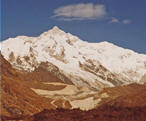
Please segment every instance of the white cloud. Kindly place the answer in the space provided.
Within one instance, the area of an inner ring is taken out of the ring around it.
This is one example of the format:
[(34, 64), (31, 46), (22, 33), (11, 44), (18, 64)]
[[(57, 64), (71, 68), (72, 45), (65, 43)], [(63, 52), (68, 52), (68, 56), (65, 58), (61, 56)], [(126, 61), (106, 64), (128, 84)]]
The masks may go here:
[(131, 20), (127, 19), (126, 19), (121, 22), (124, 24), (130, 24), (131, 22)]
[(132, 21), (128, 19), (120, 20), (118, 18), (112, 17), (110, 21), (109, 22), (110, 24), (114, 23), (125, 24), (130, 24), (131, 22)]
[(59, 20), (68, 21), (79, 20), (85, 20), (82, 18), (70, 18), (63, 17), (56, 19)]
[(116, 18), (114, 17), (113, 16), (109, 22), (110, 23), (120, 23), (120, 21)]
[(54, 10), (54, 16), (52, 16), (56, 18), (58, 17), (63, 20), (79, 20), (94, 19), (98, 19), (103, 18), (106, 14), (106, 9), (104, 5), (100, 4), (95, 4), (95, 5), (91, 3), (83, 4), (85, 3), (79, 3), (81, 4), (76, 4), (64, 6), (58, 8)]

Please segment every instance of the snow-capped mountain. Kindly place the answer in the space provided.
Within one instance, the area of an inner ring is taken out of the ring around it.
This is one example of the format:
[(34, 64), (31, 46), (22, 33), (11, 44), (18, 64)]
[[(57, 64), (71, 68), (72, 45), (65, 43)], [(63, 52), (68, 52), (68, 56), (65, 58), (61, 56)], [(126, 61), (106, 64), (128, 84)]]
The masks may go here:
[(13, 66), (14, 68), (25, 71), (29, 72), (33, 71), (38, 68), (40, 64), (45, 63), (48, 71), (52, 71), (53, 67), (57, 67), (59, 69), (55, 72), (57, 76), (63, 80), (63, 77), (60, 77), (60, 73), (69, 80), (76, 85), (82, 85), (90, 87), (94, 89), (100, 89), (106, 87), (111, 87), (116, 85), (127, 84), (134, 82), (141, 83), (145, 83), (145, 81), (140, 81), (146, 73), (146, 55), (137, 53), (131, 50), (122, 48), (108, 42), (93, 43), (89, 43), (81, 40), (77, 37), (69, 33), (66, 33), (55, 26), (50, 30), (41, 34), (40, 36), (36, 37), (18, 36), (15, 38), (10, 38), (2, 42), (2, 47), (1, 52), (5, 59), (9, 61)]

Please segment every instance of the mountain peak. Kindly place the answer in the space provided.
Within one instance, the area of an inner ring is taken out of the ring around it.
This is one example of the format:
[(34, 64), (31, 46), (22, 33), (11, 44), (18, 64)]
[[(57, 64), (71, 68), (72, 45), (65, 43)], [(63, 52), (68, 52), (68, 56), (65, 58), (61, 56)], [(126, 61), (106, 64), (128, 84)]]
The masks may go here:
[(54, 30), (60, 30), (60, 28), (56, 26), (55, 26), (51, 29)]
[(55, 26), (50, 30), (48, 30), (56, 34), (57, 33), (66, 33), (58, 27), (56, 26)]
[(54, 36), (55, 35), (64, 35), (66, 33), (58, 27), (56, 26), (54, 26), (54, 27), (46, 32), (43, 33), (39, 36), (43, 36), (50, 35), (50, 34)]

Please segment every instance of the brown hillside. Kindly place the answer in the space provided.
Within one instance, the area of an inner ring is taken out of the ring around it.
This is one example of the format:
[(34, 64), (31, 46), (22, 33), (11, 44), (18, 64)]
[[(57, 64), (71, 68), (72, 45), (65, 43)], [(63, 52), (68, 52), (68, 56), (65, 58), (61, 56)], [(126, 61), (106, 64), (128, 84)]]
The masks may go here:
[(10, 64), (1, 56), (1, 85), (2, 83), (1, 92), (1, 110), (2, 115), (12, 116), (21, 115), (25, 115), (29, 114), (30, 115), (39, 112), (45, 108), (51, 109), (49, 108), (54, 108), (54, 106), (50, 104), (50, 101), (52, 100), (45, 98), (41, 97), (35, 93), (29, 88), (27, 83), (25, 83), (24, 79), (24, 75), (12, 68)]
[(20, 121), (20, 120), (23, 121), (146, 121), (146, 98), (145, 100), (146, 94), (146, 86), (144, 85), (131, 84), (131, 85), (121, 87), (117, 87), (105, 89), (100, 93), (105, 93), (111, 94), (110, 98), (107, 98), (107, 101), (102, 100), (104, 101), (103, 102), (100, 106), (95, 109), (94, 109), (87, 111), (82, 111), (78, 109), (68, 110), (70, 109), (62, 109), (52, 110), (44, 109), (43, 111), (32, 116), (20, 117), (14, 117), (16, 118), (8, 117), (3, 117), (3, 120), (10, 120), (14, 119)]
[(141, 85), (134, 83), (133, 84), (122, 86), (118, 86), (111, 88), (106, 88), (101, 91), (100, 94), (106, 93), (110, 96), (109, 97), (102, 101), (100, 105), (105, 104), (111, 105), (112, 107), (112, 105), (120, 107), (120, 106), (125, 107), (134, 107), (138, 106), (142, 107), (146, 106), (146, 85)]

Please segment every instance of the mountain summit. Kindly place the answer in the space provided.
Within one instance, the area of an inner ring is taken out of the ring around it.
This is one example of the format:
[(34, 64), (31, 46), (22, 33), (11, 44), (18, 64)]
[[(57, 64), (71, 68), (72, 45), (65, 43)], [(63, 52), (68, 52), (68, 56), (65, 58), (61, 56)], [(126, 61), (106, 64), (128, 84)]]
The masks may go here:
[(66, 33), (59, 28), (60, 27), (55, 26), (50, 30), (48, 31), (51, 32), (55, 34), (60, 33)]
[[(56, 67), (59, 69), (55, 71), (56, 76), (62, 80), (64, 80), (63, 77), (67, 78), (71, 82), (76, 85), (83, 85), (98, 90), (105, 87), (112, 87), (118, 85), (128, 84), (134, 82), (141, 83), (145, 83), (145, 81), (140, 81), (146, 73), (146, 55), (137, 53), (131, 50), (122, 48), (108, 42), (93, 43), (89, 43), (85, 41), (81, 40), (77, 37), (69, 33), (66, 33), (62, 30), (55, 26), (50, 30), (41, 34), (40, 36), (36, 37), (19, 36), (15, 38), (10, 38), (2, 42), (2, 48), (1, 52), (5, 59), (11, 63), (14, 68), (24, 71), (31, 72), (38, 68), (40, 64), (44, 63), (47, 65), (44, 67), (50, 71)], [(51, 68), (50, 65), (54, 65)]]
[(57, 31), (63, 31), (61, 29), (56, 26), (55, 25), (52, 29), (52, 30)]

